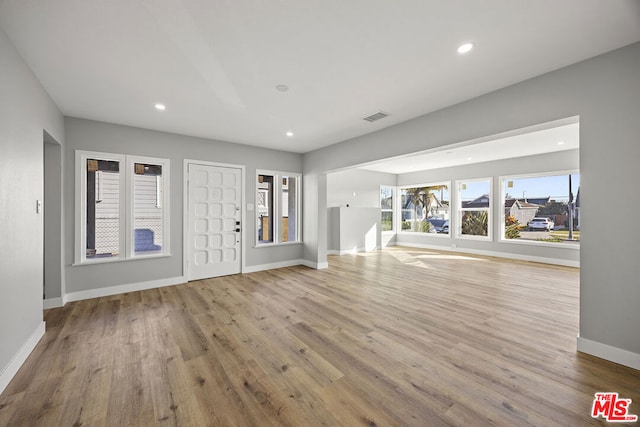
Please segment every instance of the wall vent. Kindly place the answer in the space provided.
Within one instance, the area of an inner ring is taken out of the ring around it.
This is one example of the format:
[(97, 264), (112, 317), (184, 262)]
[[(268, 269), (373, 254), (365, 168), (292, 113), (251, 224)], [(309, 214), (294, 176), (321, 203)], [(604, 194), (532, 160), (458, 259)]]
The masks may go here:
[(376, 121), (384, 118), (390, 115), (391, 114), (381, 111), (378, 112), (373, 114), (369, 116), (363, 118), (363, 120), (371, 122), (375, 122)]

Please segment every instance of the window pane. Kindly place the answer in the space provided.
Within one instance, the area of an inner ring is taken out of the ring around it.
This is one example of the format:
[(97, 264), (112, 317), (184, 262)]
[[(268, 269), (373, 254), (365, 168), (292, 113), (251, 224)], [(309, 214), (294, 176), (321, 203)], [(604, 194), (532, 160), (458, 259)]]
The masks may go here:
[(297, 230), (298, 214), (297, 210), (298, 202), (298, 177), (294, 177), (282, 176), (281, 211), (281, 220), (282, 242), (291, 242), (298, 241)]
[(274, 175), (259, 175), (257, 185), (257, 217), (258, 243), (264, 243), (273, 242), (273, 195)]
[(389, 210), (393, 209), (393, 188), (389, 187), (382, 187), (381, 189), (380, 202), (381, 209), (385, 210)]
[(581, 231), (580, 212), (580, 174), (575, 174), (556, 175), (518, 178), (506, 178), (503, 182), (505, 198), (504, 212), (505, 218), (505, 227), (504, 238), (525, 241), (539, 241), (555, 243), (566, 243), (579, 244)]
[(163, 194), (162, 165), (134, 163), (133, 178), (133, 200), (134, 248), (135, 255), (153, 254), (162, 253), (163, 245), (164, 216), (162, 200)]
[(392, 231), (393, 229), (393, 212), (391, 211), (382, 211), (381, 214), (381, 231)]
[(461, 223), (461, 234), (465, 235), (486, 236), (488, 235), (488, 211), (465, 211), (462, 216)]
[(480, 181), (469, 181), (459, 183), (460, 204), (459, 225), (459, 231), (460, 235), (476, 236), (488, 236), (489, 232), (491, 199), (491, 188), (489, 179)]
[(393, 187), (381, 187), (380, 197), (381, 215), (381, 231), (393, 231)]
[(448, 184), (442, 183), (406, 188), (401, 189), (402, 219), (402, 230), (410, 232), (434, 233), (449, 234), (450, 207), (450, 196)]
[(120, 243), (119, 239), (120, 231), (119, 225), (120, 219), (120, 179), (119, 162), (96, 159), (87, 159), (86, 206), (87, 213), (86, 234), (86, 259), (111, 257), (119, 255)]

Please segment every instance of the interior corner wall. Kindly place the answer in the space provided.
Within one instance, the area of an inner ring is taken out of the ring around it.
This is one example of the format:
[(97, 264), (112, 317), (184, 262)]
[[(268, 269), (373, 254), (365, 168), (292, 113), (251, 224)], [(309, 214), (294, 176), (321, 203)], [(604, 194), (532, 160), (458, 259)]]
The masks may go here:
[(52, 301), (62, 302), (64, 272), (62, 255), (64, 251), (62, 240), (63, 235), (62, 184), (63, 169), (62, 164), (62, 146), (45, 131), (44, 136), (44, 240), (44, 294), (45, 302)]
[(4, 32), (0, 29), (0, 122), (0, 234), (2, 240), (0, 254), (0, 393), (44, 332), (43, 315), (43, 213), (36, 213), (36, 202), (43, 199), (43, 150), (43, 129), (60, 143), (64, 144), (64, 121), (61, 113), (17, 52)]
[[(603, 218), (612, 218), (611, 200), (615, 201), (615, 212), (623, 216), (640, 212), (640, 200), (632, 190), (640, 180), (640, 169), (637, 165), (640, 154), (640, 121), (638, 117), (640, 110), (640, 42), (622, 48), (379, 131), (305, 154), (303, 159), (305, 173), (316, 174), (395, 156), (408, 154), (576, 116), (580, 119), (581, 220), (584, 229), (589, 231), (581, 239), (580, 337), (617, 353), (626, 352), (640, 359), (640, 337), (636, 329), (640, 322), (640, 287), (638, 283), (640, 268), (637, 258), (637, 247), (640, 240), (640, 228), (620, 223), (620, 232), (602, 226)], [(326, 216), (327, 205), (319, 205), (316, 210), (304, 212), (305, 227), (312, 237), (319, 224), (319, 216)], [(321, 257), (326, 248), (319, 240), (305, 240), (305, 255)], [(616, 354), (604, 357), (616, 361)]]
[[(183, 278), (183, 241), (184, 159), (245, 166), (245, 199), (247, 204), (256, 204), (256, 169), (263, 169), (302, 173), (302, 156), (299, 154), (193, 137), (76, 118), (65, 117), (66, 141), (65, 163), (74, 166), (66, 168), (64, 178), (66, 221), (65, 225), (66, 245), (65, 253), (66, 267), (65, 285), (67, 294), (81, 293), (85, 295), (108, 288), (152, 282), (157, 283)], [(75, 203), (75, 150), (81, 150), (168, 158), (170, 162), (170, 228), (171, 256), (81, 265), (74, 265), (75, 227), (74, 223)], [(245, 211), (244, 242), (246, 249), (246, 268), (258, 268), (275, 264), (302, 260), (302, 245), (297, 244), (260, 248), (255, 247), (257, 223), (254, 211)], [(302, 185), (303, 195), (307, 190), (304, 179)]]
[(350, 231), (340, 226), (340, 209), (335, 208), (348, 206), (352, 208), (380, 208), (380, 185), (396, 186), (396, 175), (394, 174), (358, 169), (349, 169), (351, 170), (338, 171), (327, 174), (327, 204), (328, 208), (327, 219), (327, 250), (340, 252), (340, 235)]

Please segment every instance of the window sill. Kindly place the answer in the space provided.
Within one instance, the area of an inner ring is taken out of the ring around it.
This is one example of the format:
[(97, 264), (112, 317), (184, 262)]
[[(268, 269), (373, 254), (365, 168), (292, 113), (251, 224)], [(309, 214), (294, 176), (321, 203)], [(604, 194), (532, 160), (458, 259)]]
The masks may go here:
[(427, 236), (439, 238), (449, 238), (452, 236), (448, 233), (441, 233), (419, 232), (413, 232), (407, 231), (406, 230), (398, 233), (399, 235), (410, 236), (414, 235), (415, 236)]
[(501, 243), (517, 245), (535, 246), (557, 248), (573, 250), (580, 250), (580, 241), (572, 242), (554, 242), (536, 241), (530, 240), (508, 239), (500, 239), (499, 242)]
[(254, 245), (254, 248), (257, 249), (273, 247), (277, 247), (288, 246), (303, 244), (303, 241), (295, 241), (297, 242), (292, 242), (272, 243), (263, 243)]
[(492, 236), (484, 236), (472, 235), (468, 235), (458, 234), (460, 235), (456, 235), (456, 239), (469, 240), (482, 241), (489, 242), (493, 242), (493, 240)]
[(74, 267), (79, 266), (96, 265), (113, 263), (134, 261), (148, 259), (170, 258), (173, 255), (169, 254), (158, 254), (156, 255), (141, 255), (129, 258), (102, 258), (98, 259), (86, 260), (82, 262), (76, 262), (71, 265)]

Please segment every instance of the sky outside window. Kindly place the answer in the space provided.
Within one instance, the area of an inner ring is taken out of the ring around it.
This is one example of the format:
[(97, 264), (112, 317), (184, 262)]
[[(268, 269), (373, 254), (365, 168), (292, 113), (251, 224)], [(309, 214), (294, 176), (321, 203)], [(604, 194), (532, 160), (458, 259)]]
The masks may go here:
[[(569, 194), (569, 174), (563, 175), (525, 178), (506, 179), (505, 184), (505, 191), (509, 198), (515, 198), (519, 199), (528, 198), (539, 198), (548, 197), (559, 202), (568, 202)], [(580, 184), (580, 176), (577, 172), (576, 174), (571, 174), (572, 190), (575, 200)], [(513, 188), (508, 188), (508, 182), (513, 181)]]

